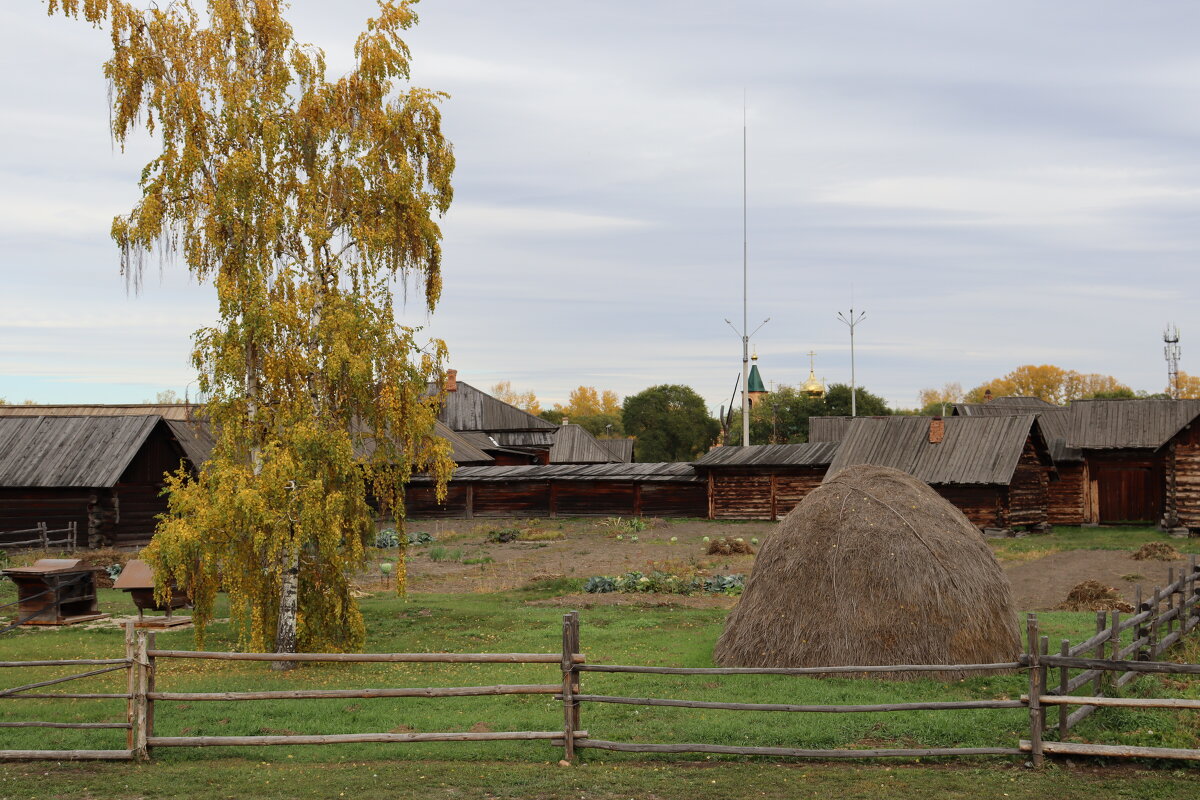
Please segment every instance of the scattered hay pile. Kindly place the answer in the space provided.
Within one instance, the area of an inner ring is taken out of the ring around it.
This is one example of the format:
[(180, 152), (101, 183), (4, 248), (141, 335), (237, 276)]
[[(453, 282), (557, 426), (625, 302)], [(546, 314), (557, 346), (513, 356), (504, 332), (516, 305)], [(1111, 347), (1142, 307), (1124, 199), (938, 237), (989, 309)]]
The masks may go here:
[(1057, 607), (1058, 610), (1079, 611), (1110, 611), (1131, 612), (1135, 610), (1133, 605), (1122, 600), (1119, 594), (1115, 588), (1106, 586), (1096, 580), (1089, 580), (1075, 586), (1068, 595), (1067, 599)]
[(1159, 541), (1146, 543), (1130, 557), (1135, 560), (1153, 560), (1168, 561), (1175, 560), (1182, 557), (1180, 552), (1168, 543)]
[[(714, 652), (717, 663), (728, 666), (783, 667), (851, 665), (949, 664), (1013, 662), (1021, 649), (1010, 584), (979, 531), (953, 506), (920, 480), (894, 469), (863, 465), (845, 469), (804, 498), (763, 544), (740, 603), (731, 614)], [(931, 673), (888, 673), (898, 678), (931, 677)], [(964, 675), (948, 670), (933, 674), (950, 681)]]
[(723, 537), (707, 542), (706, 554), (715, 555), (754, 554), (754, 551), (750, 545), (741, 538), (729, 539)]

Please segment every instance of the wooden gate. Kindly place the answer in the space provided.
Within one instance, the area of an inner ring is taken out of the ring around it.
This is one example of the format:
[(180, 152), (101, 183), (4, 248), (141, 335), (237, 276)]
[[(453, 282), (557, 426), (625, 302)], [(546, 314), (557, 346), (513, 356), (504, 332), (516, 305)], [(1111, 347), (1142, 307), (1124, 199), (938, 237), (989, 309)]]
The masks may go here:
[(1096, 484), (1100, 523), (1155, 523), (1161, 512), (1161, 501), (1156, 471), (1151, 464), (1143, 465), (1102, 465), (1093, 473)]

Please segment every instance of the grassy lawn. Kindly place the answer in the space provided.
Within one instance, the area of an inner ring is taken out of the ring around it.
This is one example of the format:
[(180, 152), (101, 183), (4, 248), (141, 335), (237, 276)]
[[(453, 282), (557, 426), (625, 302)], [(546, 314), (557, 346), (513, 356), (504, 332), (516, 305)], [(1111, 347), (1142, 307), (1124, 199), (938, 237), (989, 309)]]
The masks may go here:
[(1175, 539), (1154, 528), (1130, 526), (1106, 526), (1102, 527), (1055, 527), (1047, 534), (1032, 534), (1018, 538), (991, 539), (987, 540), (999, 559), (1039, 557), (1063, 550), (1136, 550), (1146, 543), (1156, 541), (1165, 541), (1182, 553), (1200, 553), (1200, 538)]
[[(702, 756), (651, 756), (583, 751), (580, 767), (554, 767), (563, 752), (544, 741), (218, 748), (159, 748), (151, 764), (13, 764), (0, 766), (0, 797), (227, 797), (272, 796), (323, 797), (416, 793), (423, 797), (656, 797), (910, 797), (921, 791), (940, 797), (1082, 797), (1196, 797), (1200, 771), (1173, 763), (1101, 773), (1055, 767), (1036, 775), (1020, 767), (1021, 758), (962, 759), (932, 767), (910, 763), (813, 764)], [(594, 737), (621, 741), (680, 742), (805, 747), (1011, 746), (1028, 732), (1024, 709), (874, 714), (769, 714), (592, 703), (583, 705), (583, 725)], [(496, 730), (557, 730), (561, 725), (561, 707), (551, 696), (157, 703), (157, 735), (213, 735)], [(501, 594), (417, 594), (406, 600), (380, 593), (363, 599), (371, 652), (557, 652), (563, 608), (540, 603), (577, 589), (577, 583), (560, 579)], [(979, 676), (955, 683), (747, 676), (639, 676), (584, 673), (584, 693), (768, 703), (877, 703), (1018, 697), (1027, 686), (1023, 675)], [(159, 691), (450, 686), (558, 682), (558, 665), (311, 665), (280, 675), (257, 663), (159, 660)], [(727, 611), (710, 608), (601, 606), (582, 611), (582, 648), (591, 662), (707, 667)], [(1111, 710), (1098, 712), (1071, 733), (1081, 741), (1200, 748), (1200, 727), (1183, 712)], [(0, 660), (117, 656), (123, 651), (121, 630), (72, 628), (13, 632), (0, 637)], [(0, 720), (115, 721), (123, 719), (123, 701), (13, 701), (0, 702)], [(123, 748), (124, 731), (4, 729), (4, 749)], [(1092, 634), (1094, 613), (1040, 613), (1041, 629), (1055, 646), (1061, 637), (1078, 641)], [(1123, 690), (1130, 696), (1200, 696), (1200, 683), (1148, 677)], [(70, 669), (4, 669), (0, 686), (13, 686), (70, 673)], [(123, 672), (46, 690), (123, 691)], [(124, 593), (101, 590), (102, 610), (126, 615), (132, 607)], [(192, 632), (158, 633), (159, 648), (193, 649)], [(226, 623), (212, 627), (206, 649), (233, 649), (233, 635)], [(1190, 644), (1175, 657), (1196, 662), (1200, 651)], [(13, 597), (12, 584), (0, 583), (0, 604)]]

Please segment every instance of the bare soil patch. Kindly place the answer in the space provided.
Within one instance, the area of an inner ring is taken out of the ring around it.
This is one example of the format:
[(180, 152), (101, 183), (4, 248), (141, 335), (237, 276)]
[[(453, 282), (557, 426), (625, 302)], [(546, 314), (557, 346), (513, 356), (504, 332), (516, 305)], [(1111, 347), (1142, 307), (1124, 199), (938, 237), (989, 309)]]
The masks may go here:
[[(1131, 551), (1091, 550), (1073, 550), (1056, 552), (1035, 560), (1002, 565), (1012, 584), (1016, 608), (1029, 611), (1052, 611), (1063, 602), (1075, 586), (1085, 580), (1093, 580), (1110, 587), (1115, 587), (1122, 601), (1133, 602), (1135, 586), (1140, 583), (1146, 593), (1167, 583), (1169, 563), (1153, 561), (1134, 561)], [(1136, 574), (1144, 576), (1134, 581), (1125, 580), (1124, 576)]]

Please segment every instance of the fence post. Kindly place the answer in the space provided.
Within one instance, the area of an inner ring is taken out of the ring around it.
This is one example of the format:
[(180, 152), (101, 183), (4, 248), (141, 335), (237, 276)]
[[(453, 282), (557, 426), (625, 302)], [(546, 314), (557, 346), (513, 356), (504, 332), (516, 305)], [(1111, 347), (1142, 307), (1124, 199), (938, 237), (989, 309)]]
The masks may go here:
[(1030, 613), (1027, 617), (1027, 646), (1029, 677), (1029, 714), (1031, 755), (1033, 767), (1040, 768), (1043, 764), (1042, 725), (1043, 721), (1040, 701), (1040, 697), (1043, 693), (1042, 677), (1043, 675), (1040, 663), (1040, 645), (1038, 635), (1038, 621), (1035, 614)]
[[(1099, 696), (1103, 694), (1103, 671), (1098, 671), (1093, 681), (1092, 690), (1093, 696)], [(1099, 634), (1104, 631), (1106, 627), (1107, 615), (1105, 611), (1097, 611), (1095, 620), (1096, 634)], [(1097, 659), (1104, 659), (1105, 641), (1101, 641), (1096, 645), (1094, 656)]]
[[(1059, 705), (1058, 712), (1059, 741), (1064, 741), (1069, 731), (1069, 713), (1070, 707), (1066, 705)], [(1059, 668), (1059, 695), (1066, 697), (1069, 693), (1069, 668), (1064, 665)], [(1060, 656), (1069, 658), (1070, 644), (1068, 639), (1061, 639)]]
[(135, 736), (138, 719), (137, 714), (137, 696), (138, 678), (137, 647), (134, 624), (131, 620), (126, 622), (124, 634), (125, 657), (128, 661), (127, 670), (127, 706), (126, 713), (129, 726), (126, 737), (127, 749), (133, 752), (135, 748)]
[(569, 763), (573, 763), (575, 758), (575, 747), (574, 736), (575, 730), (574, 667), (572, 631), (572, 617), (569, 612), (563, 616), (562, 641), (562, 697), (564, 720), (563, 732), (564, 760)]
[[(1175, 570), (1173, 566), (1168, 569), (1168, 579), (1167, 610), (1168, 615), (1174, 609), (1175, 605), (1175, 597), (1176, 587), (1174, 586), (1175, 580)], [(1166, 633), (1169, 637), (1175, 627), (1173, 619), (1168, 618), (1166, 625)]]
[[(1048, 669), (1039, 657), (1039, 663), (1043, 664), (1039, 667), (1040, 671), (1039, 682), (1042, 688), (1042, 693), (1045, 694), (1049, 692), (1048, 681)], [(1049, 653), (1049, 640), (1048, 636), (1041, 636), (1039, 642), (1039, 652), (1040, 656), (1047, 656)], [(1047, 728), (1047, 720), (1048, 710), (1046, 706), (1040, 704), (1040, 726), (1044, 734)]]
[[(1148, 610), (1148, 605), (1143, 602), (1142, 592), (1142, 588), (1141, 584), (1137, 584), (1135, 588), (1135, 614), (1139, 615)], [(1133, 630), (1133, 637), (1134, 641), (1139, 641), (1147, 636), (1148, 629), (1144, 620), (1136, 625)], [(1149, 654), (1146, 647), (1146, 643), (1139, 645), (1136, 651), (1133, 655), (1133, 660), (1137, 660), (1144, 661), (1149, 660)]]
[(140, 760), (148, 759), (147, 739), (149, 735), (148, 731), (147, 710), (148, 675), (147, 644), (145, 630), (137, 630), (136, 649), (137, 683), (134, 695), (135, 713), (136, 711), (134, 758)]
[(41, 545), (43, 550), (49, 550), (48, 525), (44, 522), (37, 523)]
[(1191, 591), (1189, 594), (1189, 601), (1193, 602), (1190, 616), (1195, 617), (1200, 617), (1200, 585), (1197, 581), (1200, 571), (1200, 567), (1197, 566), (1197, 556), (1193, 554), (1189, 556), (1189, 579), (1191, 587)]
[[(147, 652), (156, 648), (156, 633), (151, 631), (146, 633), (146, 691), (147, 695), (155, 691), (156, 687), (156, 659)], [(146, 729), (148, 738), (154, 736), (155, 710), (155, 701), (146, 695), (145, 701), (146, 712), (145, 717)], [(145, 757), (149, 759), (152, 748), (147, 744), (145, 751)]]
[[(581, 654), (579, 613), (575, 611), (570, 612), (572, 619), (571, 625), (572, 637), (572, 643), (571, 650), (572, 654)], [(573, 697), (580, 693), (581, 672), (577, 669), (577, 665), (572, 659), (572, 667), (573, 685), (572, 689)], [(573, 726), (575, 731), (581, 730), (580, 718), (581, 712), (581, 704), (576, 698), (573, 702)]]
[(1155, 586), (1151, 602), (1147, 604), (1150, 608), (1151, 612), (1149, 623), (1148, 643), (1147, 644), (1150, 660), (1154, 660), (1158, 653), (1158, 627), (1159, 623), (1158, 619), (1159, 615), (1160, 590), (1158, 586)]
[[(1121, 635), (1120, 626), (1121, 612), (1114, 609), (1111, 613), (1111, 632), (1109, 640), (1110, 648), (1110, 658), (1117, 661), (1120, 657), (1120, 647)], [(1108, 670), (1104, 671), (1106, 693), (1111, 692), (1115, 696), (1117, 687), (1116, 674)]]

